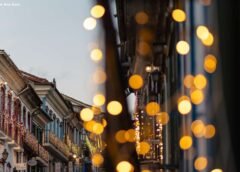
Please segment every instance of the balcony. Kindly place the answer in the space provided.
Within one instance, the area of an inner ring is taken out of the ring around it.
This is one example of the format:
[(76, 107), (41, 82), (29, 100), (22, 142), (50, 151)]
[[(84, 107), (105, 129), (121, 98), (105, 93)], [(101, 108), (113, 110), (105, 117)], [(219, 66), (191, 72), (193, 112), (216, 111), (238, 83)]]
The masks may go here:
[(0, 139), (6, 141), (9, 146), (14, 148), (15, 149), (21, 149), (22, 145), (22, 141), (24, 133), (24, 127), (22, 124), (18, 122), (13, 119), (12, 120), (8, 114), (0, 114)]
[(47, 130), (46, 129), (45, 134), (43, 141), (43, 146), (50, 152), (54, 155), (58, 157), (62, 160), (67, 162), (69, 158), (70, 154), (70, 151), (67, 145), (60, 139), (54, 134), (51, 131)]
[(46, 151), (44, 147), (40, 145), (37, 139), (33, 134), (28, 131), (27, 130), (24, 136), (23, 142), (31, 149), (36, 156), (36, 158), (42, 165), (47, 166), (48, 166), (49, 156), (48, 151)]

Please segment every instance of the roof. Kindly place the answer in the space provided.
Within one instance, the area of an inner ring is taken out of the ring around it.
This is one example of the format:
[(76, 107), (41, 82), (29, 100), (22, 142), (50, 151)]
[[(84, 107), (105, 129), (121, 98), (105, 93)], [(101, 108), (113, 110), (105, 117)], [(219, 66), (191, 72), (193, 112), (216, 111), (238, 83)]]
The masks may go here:
[(29, 80), (36, 83), (41, 84), (53, 84), (46, 79), (47, 78), (42, 78), (26, 72), (21, 70), (20, 71), (21, 73), (24, 78), (24, 79)]

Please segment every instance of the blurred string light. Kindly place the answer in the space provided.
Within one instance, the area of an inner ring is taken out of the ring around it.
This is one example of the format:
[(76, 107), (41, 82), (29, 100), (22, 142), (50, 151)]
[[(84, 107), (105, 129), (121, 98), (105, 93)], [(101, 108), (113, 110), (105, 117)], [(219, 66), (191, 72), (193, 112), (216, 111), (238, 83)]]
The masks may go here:
[(98, 167), (99, 167), (103, 164), (104, 160), (103, 156), (101, 154), (97, 153), (93, 154), (95, 155), (92, 155), (91, 161), (92, 161), (93, 166)]
[(192, 107), (190, 100), (188, 96), (183, 96), (179, 98), (178, 101), (178, 110), (182, 115), (186, 115), (191, 111)]
[(91, 17), (89, 17), (85, 19), (83, 23), (84, 28), (87, 30), (93, 30), (96, 26), (97, 23), (95, 19)]
[(211, 54), (209, 54), (205, 56), (204, 61), (204, 68), (206, 72), (211, 73), (215, 72), (217, 65), (217, 60), (215, 56)]
[(208, 46), (212, 46), (214, 42), (214, 38), (212, 34), (213, 33), (209, 33), (208, 37), (206, 39), (202, 40), (201, 40), (203, 44), (203, 45)]
[(190, 95), (192, 103), (196, 105), (198, 105), (202, 103), (204, 99), (204, 94), (202, 90), (196, 89), (192, 91)]
[(85, 108), (80, 111), (80, 116), (83, 121), (91, 121), (93, 119), (94, 115), (93, 111), (89, 108)]
[(200, 171), (204, 170), (207, 166), (208, 165), (208, 161), (206, 157), (198, 157), (194, 162), (194, 166), (196, 170)]
[(179, 41), (176, 45), (176, 48), (177, 52), (181, 55), (187, 55), (189, 53), (190, 49), (190, 48), (189, 44), (185, 41), (181, 40), (183, 41)]
[(189, 74), (185, 76), (184, 79), (184, 85), (185, 87), (190, 89), (191, 87), (192, 89), (193, 85), (194, 76), (190, 74)]
[(147, 154), (150, 150), (150, 146), (148, 142), (143, 141), (139, 143), (136, 147), (136, 152), (141, 155), (143, 155)]
[(211, 170), (211, 172), (223, 172), (223, 170), (221, 169), (215, 169)]
[(91, 15), (95, 18), (100, 18), (104, 15), (105, 11), (105, 8), (101, 5), (96, 5), (92, 7), (90, 11)]
[(160, 110), (160, 105), (156, 102), (149, 102), (146, 106), (146, 111), (149, 116), (153, 116), (157, 114)]
[(192, 145), (192, 141), (193, 143), (192, 138), (193, 137), (189, 136), (185, 135), (187, 136), (182, 136), (179, 142), (179, 145), (181, 149), (185, 150), (189, 149)]
[(205, 88), (207, 84), (207, 80), (205, 76), (201, 74), (199, 74), (195, 76), (194, 80), (194, 84), (196, 88), (200, 89), (204, 89)]
[(120, 102), (116, 101), (112, 101), (108, 103), (107, 108), (108, 113), (112, 115), (119, 115), (122, 111), (122, 106)]
[(104, 128), (107, 126), (107, 122), (103, 117), (102, 122), (102, 124)]
[(206, 125), (205, 129), (205, 133), (204, 137), (208, 139), (209, 139), (215, 136), (216, 130), (214, 126), (215, 125), (208, 124), (210, 125)]
[(125, 140), (129, 142), (135, 142), (136, 140), (136, 135), (135, 137), (136, 133), (134, 129), (131, 129), (127, 130), (124, 134)]
[(159, 112), (161, 113), (157, 113), (156, 118), (157, 122), (163, 125), (166, 125), (169, 121), (169, 116), (167, 112)]
[(148, 15), (144, 12), (143, 11), (139, 11), (141, 12), (136, 13), (135, 18), (136, 23), (141, 24), (139, 25), (143, 25), (147, 23), (149, 19)]
[(104, 95), (100, 93), (96, 94), (93, 98), (93, 101), (94, 105), (99, 106), (100, 106), (104, 105), (106, 100)]
[(153, 172), (151, 170), (145, 169), (140, 172)]
[(92, 132), (95, 134), (99, 135), (103, 133), (104, 129), (103, 125), (100, 123), (96, 122), (93, 126)]
[(184, 22), (186, 19), (186, 15), (184, 11), (180, 9), (176, 9), (172, 11), (172, 18), (177, 22)]
[(127, 142), (126, 138), (125, 137), (125, 132), (127, 131), (123, 130), (119, 130), (115, 135), (115, 138), (118, 143), (123, 143)]
[(100, 68), (96, 69), (97, 70), (93, 73), (92, 78), (93, 82), (96, 84), (102, 84), (106, 81), (107, 77), (107, 76), (103, 68)]
[(202, 120), (194, 120), (196, 121), (192, 122), (191, 127), (191, 129), (195, 137), (199, 138), (204, 136), (205, 134), (205, 125)]
[(93, 131), (93, 127), (96, 122), (93, 120), (85, 122), (84, 123), (83, 125), (84, 127), (87, 131), (92, 132)]
[(201, 25), (197, 27), (196, 31), (197, 37), (201, 40), (206, 40), (209, 36), (209, 31), (207, 27), (202, 25)]
[(138, 44), (138, 49), (137, 50), (139, 54), (143, 56), (147, 56), (149, 53), (150, 55), (151, 49), (150, 45), (146, 42), (144, 41), (140, 41)]
[(134, 166), (133, 168), (132, 164), (127, 161), (122, 161), (118, 163), (116, 167), (117, 172), (133, 172), (134, 170)]
[(129, 79), (129, 83), (128, 81), (130, 87), (133, 89), (138, 89), (142, 88), (144, 82), (142, 77), (140, 75), (136, 74), (132, 75)]
[(101, 50), (97, 48), (95, 49), (93, 49), (90, 54), (91, 59), (96, 62), (100, 61), (102, 59), (103, 55)]

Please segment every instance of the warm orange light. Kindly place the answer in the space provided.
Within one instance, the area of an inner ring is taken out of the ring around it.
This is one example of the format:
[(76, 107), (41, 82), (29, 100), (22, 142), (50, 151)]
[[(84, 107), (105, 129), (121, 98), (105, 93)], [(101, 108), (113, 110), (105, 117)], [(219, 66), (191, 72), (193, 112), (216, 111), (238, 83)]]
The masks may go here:
[(190, 89), (191, 87), (192, 89), (193, 85), (194, 76), (189, 74), (185, 76), (184, 79), (184, 85), (185, 87)]
[(153, 116), (157, 114), (160, 110), (160, 105), (156, 102), (149, 102), (146, 106), (146, 111), (149, 116)]
[(102, 119), (102, 124), (104, 128), (107, 126), (107, 121), (104, 119)]
[(127, 131), (123, 130), (119, 130), (115, 135), (115, 138), (117, 142), (121, 143), (125, 143), (126, 142), (125, 133)]
[(102, 155), (98, 153), (97, 153), (93, 155), (92, 158), (92, 162), (93, 166), (97, 167), (101, 166), (104, 161), (104, 159)]
[(150, 150), (150, 146), (149, 143), (148, 143), (144, 141), (143, 141), (139, 143), (136, 148), (136, 152), (139, 154), (143, 155), (147, 154)]
[(223, 172), (223, 170), (221, 169), (215, 169), (211, 170), (211, 172)]
[(108, 103), (107, 108), (108, 113), (112, 115), (119, 115), (122, 111), (122, 106), (120, 102), (116, 101), (112, 101)]
[(138, 89), (140, 89), (143, 85), (144, 82), (142, 77), (140, 75), (136, 74), (132, 75), (129, 79), (129, 83), (128, 81), (130, 87), (137, 90)]
[(136, 138), (135, 140), (135, 130), (134, 129), (130, 129), (126, 131), (124, 135), (126, 141), (131, 142), (135, 142)]
[(99, 49), (93, 49), (91, 52), (90, 56), (93, 61), (97, 62), (101, 60), (103, 56), (102, 51)]
[(134, 170), (133, 166), (127, 161), (122, 161), (118, 163), (116, 168), (117, 172), (133, 172)]
[(102, 84), (106, 81), (107, 77), (106, 73), (105, 72), (102, 68), (98, 68), (94, 73), (92, 77), (94, 83), (97, 84)]
[(192, 107), (189, 97), (185, 96), (183, 96), (179, 98), (178, 101), (178, 110), (182, 115), (186, 115), (191, 111)]
[(194, 80), (194, 84), (196, 88), (200, 89), (204, 89), (205, 88), (207, 84), (207, 80), (205, 76), (201, 74), (199, 74), (195, 76)]
[(150, 170), (145, 169), (140, 172), (153, 172)]
[(103, 94), (99, 93), (100, 94), (96, 94), (93, 99), (93, 101), (94, 105), (99, 106), (100, 106), (104, 105), (105, 101), (105, 96)]
[(201, 25), (197, 27), (196, 32), (197, 36), (200, 40), (204, 40), (208, 38), (209, 34), (209, 31), (207, 27)]
[(189, 53), (190, 49), (190, 48), (189, 44), (185, 41), (179, 41), (176, 46), (176, 49), (179, 54), (183, 55), (187, 55)]
[(104, 129), (103, 125), (100, 123), (98, 123), (96, 122), (93, 127), (93, 131), (91, 131), (95, 134), (99, 135), (103, 133)]
[(104, 15), (105, 11), (105, 8), (103, 6), (99, 5), (96, 5), (92, 7), (90, 12), (92, 16), (96, 18), (100, 18)]
[(216, 130), (214, 126), (215, 125), (206, 125), (205, 130), (205, 138), (209, 139), (215, 136)]
[(199, 157), (195, 160), (194, 165), (195, 169), (201, 171), (205, 169), (207, 167), (208, 161), (206, 157)]
[(84, 28), (87, 30), (93, 30), (96, 26), (97, 23), (95, 19), (91, 17), (89, 17), (85, 19), (83, 23)]
[(144, 12), (142, 11), (140, 12), (139, 12), (135, 15), (135, 19), (138, 24), (142, 25), (147, 23), (149, 19), (148, 15)]
[(151, 51), (151, 47), (150, 46), (147, 42), (141, 41), (140, 41), (138, 45), (138, 53), (143, 56), (144, 56), (148, 55)]
[(161, 113), (157, 113), (156, 118), (158, 123), (163, 124), (161, 125), (166, 125), (169, 121), (169, 116), (167, 112), (159, 112)]
[(204, 94), (202, 90), (196, 89), (192, 91), (190, 96), (191, 98), (192, 103), (196, 105), (198, 105), (202, 103), (204, 99)]
[(81, 119), (84, 121), (89, 121), (93, 119), (94, 115), (93, 111), (92, 110), (88, 108), (85, 108), (81, 110), (80, 115)]
[(215, 72), (217, 65), (217, 60), (215, 56), (210, 54), (206, 56), (205, 55), (204, 64), (204, 68), (206, 72), (211, 73)]
[(84, 127), (87, 131), (92, 132), (93, 131), (93, 127), (96, 122), (92, 120), (91, 121), (85, 122), (84, 123)]
[(214, 38), (212, 34), (210, 32), (209, 35), (207, 39), (202, 40), (202, 43), (206, 46), (212, 46), (214, 42)]
[(199, 138), (199, 137), (203, 137), (205, 133), (205, 126), (203, 122), (204, 121), (199, 120), (195, 120), (191, 125), (191, 129), (194, 135)]
[(177, 22), (184, 22), (186, 19), (186, 15), (184, 11), (180, 9), (176, 9), (172, 11), (172, 18)]
[(101, 114), (101, 109), (99, 107), (93, 106), (91, 107), (93, 108), (91, 108), (94, 114), (94, 115), (98, 115)]
[(181, 137), (181, 138), (179, 142), (180, 148), (184, 150), (185, 150), (189, 149), (192, 145), (192, 137), (190, 136), (185, 136)]

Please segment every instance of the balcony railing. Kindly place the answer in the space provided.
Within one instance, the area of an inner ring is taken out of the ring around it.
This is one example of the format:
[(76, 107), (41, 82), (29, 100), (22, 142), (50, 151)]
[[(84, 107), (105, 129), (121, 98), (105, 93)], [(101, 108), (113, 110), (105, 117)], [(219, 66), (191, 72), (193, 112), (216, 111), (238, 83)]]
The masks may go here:
[(70, 155), (70, 151), (67, 145), (60, 139), (54, 134), (51, 131), (47, 130), (45, 131), (44, 144), (49, 144), (49, 143), (54, 146), (54, 147), (68, 158)]
[(48, 151), (44, 150), (46, 149), (42, 147), (39, 143), (37, 139), (33, 134), (28, 131), (26, 131), (24, 138), (24, 143), (30, 148), (34, 151), (34, 153), (47, 162), (49, 161), (49, 156)]
[(20, 123), (14, 119), (13, 119), (6, 113), (1, 113), (0, 116), (0, 128), (1, 132), (5, 135), (10, 142), (13, 142), (19, 145), (20, 147), (22, 144), (22, 143), (24, 132), (24, 127), (22, 123)]

